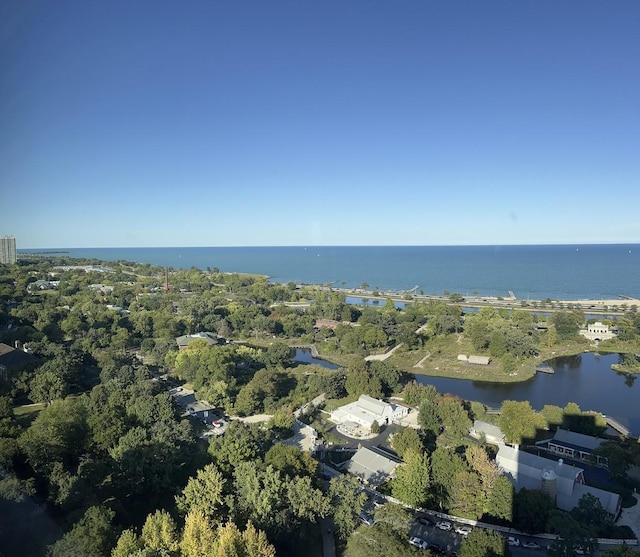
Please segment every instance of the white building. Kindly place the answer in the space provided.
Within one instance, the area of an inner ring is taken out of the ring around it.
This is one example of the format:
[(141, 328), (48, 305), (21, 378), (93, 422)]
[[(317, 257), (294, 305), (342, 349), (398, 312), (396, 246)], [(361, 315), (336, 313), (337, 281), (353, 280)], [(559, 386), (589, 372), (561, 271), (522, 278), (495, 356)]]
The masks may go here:
[(504, 434), (498, 426), (479, 420), (475, 420), (472, 427), (470, 429), (469, 434), (476, 439), (484, 439), (487, 443), (494, 444), (499, 444), (504, 443)]
[(558, 509), (569, 511), (576, 507), (583, 496), (589, 494), (598, 498), (602, 506), (615, 521), (621, 510), (622, 501), (620, 495), (597, 488), (589, 486), (584, 483), (584, 469), (575, 466), (528, 453), (506, 445), (498, 445), (498, 452), (496, 456), (496, 462), (515, 487), (516, 492), (523, 488), (542, 491), (550, 496), (555, 502)]
[(393, 477), (397, 467), (402, 461), (386, 455), (374, 448), (361, 447), (353, 457), (346, 463), (346, 469), (362, 481), (370, 485), (379, 485), (385, 482), (389, 477)]
[(401, 419), (408, 415), (409, 411), (407, 407), (384, 402), (367, 395), (361, 395), (357, 401), (338, 408), (331, 413), (331, 420), (338, 424), (343, 424), (347, 425), (351, 424), (370, 427), (376, 420), (380, 426), (385, 425)]
[(17, 263), (17, 258), (16, 241), (13, 236), (4, 236), (0, 238), (0, 264), (6, 264), (11, 265)]
[(608, 326), (598, 321), (590, 324), (589, 323), (586, 330), (580, 330), (580, 334), (584, 336), (588, 339), (592, 341), (597, 341), (608, 340), (613, 338), (617, 335), (610, 330)]

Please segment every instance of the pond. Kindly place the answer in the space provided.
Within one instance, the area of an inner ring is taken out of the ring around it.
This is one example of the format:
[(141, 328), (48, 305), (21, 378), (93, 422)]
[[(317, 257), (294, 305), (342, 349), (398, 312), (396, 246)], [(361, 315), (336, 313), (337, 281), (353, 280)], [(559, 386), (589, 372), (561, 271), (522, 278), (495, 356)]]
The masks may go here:
[(546, 404), (563, 407), (570, 402), (575, 402), (583, 411), (593, 410), (612, 417), (630, 429), (633, 435), (640, 435), (640, 383), (637, 375), (619, 373), (612, 370), (611, 364), (620, 362), (619, 354), (608, 354), (584, 353), (580, 355), (556, 358), (547, 363), (556, 370), (554, 374), (538, 373), (529, 381), (514, 383), (493, 383), (416, 375), (416, 380), (423, 384), (433, 384), (440, 393), (451, 393), (467, 400), (475, 400), (493, 408), (499, 408), (504, 400), (530, 401), (532, 407), (539, 411)]
[(321, 366), (332, 370), (336, 370), (341, 367), (328, 361), (318, 358), (314, 358), (311, 353), (311, 350), (307, 349), (299, 349), (299, 348), (295, 350), (295, 354), (293, 360), (299, 363), (308, 364), (313, 364)]

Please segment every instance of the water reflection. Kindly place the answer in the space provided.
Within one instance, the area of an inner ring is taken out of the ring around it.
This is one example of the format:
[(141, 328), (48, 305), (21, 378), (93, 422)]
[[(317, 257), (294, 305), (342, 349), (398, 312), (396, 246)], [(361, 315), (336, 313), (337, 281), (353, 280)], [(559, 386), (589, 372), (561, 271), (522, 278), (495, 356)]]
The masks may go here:
[(337, 370), (340, 366), (337, 365), (322, 359), (316, 358), (313, 357), (309, 349), (296, 349), (295, 354), (293, 358), (295, 362), (306, 364), (313, 364), (318, 365), (324, 367), (328, 369)]
[(601, 354), (586, 353), (578, 355), (557, 358), (548, 362), (555, 370), (554, 374), (539, 373), (530, 380), (517, 383), (493, 383), (416, 375), (417, 382), (428, 384), (433, 384), (439, 392), (457, 395), (468, 400), (475, 400), (493, 408), (499, 408), (504, 400), (530, 401), (533, 408), (540, 410), (547, 404), (563, 407), (570, 402), (575, 402), (583, 410), (594, 410), (613, 417), (626, 426), (637, 436), (640, 432), (640, 387), (635, 385), (637, 376), (613, 371), (611, 365), (620, 361), (619, 354)]

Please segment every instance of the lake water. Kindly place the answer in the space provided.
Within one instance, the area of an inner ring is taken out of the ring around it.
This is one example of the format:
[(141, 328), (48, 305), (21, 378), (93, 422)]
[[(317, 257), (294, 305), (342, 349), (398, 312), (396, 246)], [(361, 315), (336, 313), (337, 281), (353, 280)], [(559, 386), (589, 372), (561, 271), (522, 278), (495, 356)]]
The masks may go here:
[(575, 356), (558, 358), (548, 362), (555, 370), (554, 374), (537, 373), (530, 381), (515, 383), (493, 383), (416, 375), (417, 381), (424, 384), (433, 384), (440, 393), (451, 393), (464, 399), (478, 401), (490, 407), (499, 408), (504, 400), (530, 401), (532, 407), (539, 411), (547, 404), (563, 407), (570, 402), (575, 402), (583, 410), (593, 410), (612, 417), (629, 428), (634, 435), (640, 434), (640, 382), (637, 375), (624, 374), (613, 371), (610, 366), (620, 360), (617, 354), (598, 355), (593, 353), (585, 353)]
[[(418, 286), (418, 290), (430, 294), (459, 293), (463, 295), (506, 296), (511, 289), (520, 300), (533, 299), (571, 300), (582, 299), (614, 299), (620, 294), (640, 298), (640, 244), (612, 245), (447, 246), (390, 246), (238, 247), (96, 248), (57, 248), (71, 257), (95, 258), (106, 261), (124, 260), (178, 268), (216, 268), (226, 272), (243, 272), (269, 275), (274, 282), (290, 282), (313, 284), (332, 284), (337, 287), (354, 288), (367, 282), (373, 290), (408, 290)], [(20, 255), (38, 250), (19, 250)]]
[(311, 355), (311, 351), (308, 349), (296, 349), (295, 354), (293, 358), (295, 362), (306, 364), (313, 364), (317, 365), (333, 370), (337, 370), (340, 366), (337, 365), (322, 359), (315, 358)]
[[(355, 305), (366, 305), (374, 307), (384, 307), (386, 304), (386, 300), (363, 298), (352, 296), (346, 296), (344, 301), (348, 304)], [(393, 304), (398, 309), (403, 309), (406, 305), (406, 303), (401, 301), (394, 301)]]

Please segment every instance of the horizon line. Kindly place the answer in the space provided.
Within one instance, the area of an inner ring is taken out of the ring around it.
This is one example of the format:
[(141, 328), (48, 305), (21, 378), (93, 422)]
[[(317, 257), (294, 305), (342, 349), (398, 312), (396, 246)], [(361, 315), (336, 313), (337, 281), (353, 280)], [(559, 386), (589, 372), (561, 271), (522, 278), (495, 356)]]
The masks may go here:
[(611, 246), (640, 245), (640, 241), (624, 241), (620, 242), (593, 242), (551, 243), (497, 243), (475, 244), (309, 244), (251, 245), (247, 244), (241, 245), (174, 245), (152, 246), (81, 246), (59, 247), (29, 247), (19, 248), (15, 251), (28, 250), (45, 250), (50, 251), (88, 249), (180, 249), (203, 248), (222, 248), (227, 249), (250, 248), (360, 248), (369, 247), (373, 248), (388, 247), (532, 247), (593, 246)]

